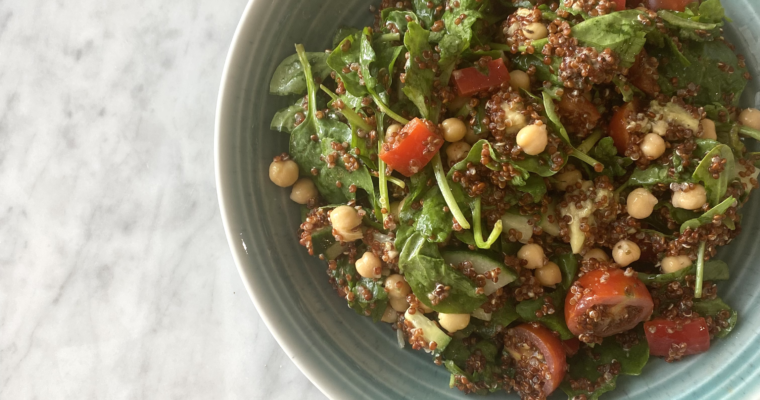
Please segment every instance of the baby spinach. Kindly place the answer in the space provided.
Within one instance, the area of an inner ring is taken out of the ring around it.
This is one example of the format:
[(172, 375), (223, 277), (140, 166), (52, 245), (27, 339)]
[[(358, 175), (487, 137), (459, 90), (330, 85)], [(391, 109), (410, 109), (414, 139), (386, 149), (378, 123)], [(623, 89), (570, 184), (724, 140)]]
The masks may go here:
[[(715, 147), (705, 155), (693, 174), (693, 180), (696, 182), (703, 182), (708, 195), (708, 201), (713, 206), (717, 205), (725, 194), (729, 183), (737, 177), (736, 164), (732, 150), (726, 145), (721, 144)], [(724, 169), (716, 179), (710, 170), (714, 158), (719, 158), (726, 161)]]
[[(551, 97), (547, 92), (543, 92), (543, 101), (546, 114), (550, 122), (550, 124), (565, 142), (572, 145), (571, 141), (567, 132), (560, 120), (560, 117), (557, 115), (553, 99)], [(599, 163), (598, 161), (583, 152), (575, 150), (570, 155), (593, 167), (594, 166)]]
[[(451, 75), (463, 52), (469, 49), (473, 34), (472, 27), (482, 15), (477, 10), (482, 6), (484, 2), (473, 4), (467, 0), (452, 4), (459, 4), (459, 7), (452, 6), (451, 9), (445, 12), (442, 19), (445, 23), (446, 33), (443, 37), (438, 46), (441, 50), (440, 55), (439, 65), (441, 69), (440, 82), (448, 82)], [(465, 18), (460, 17), (465, 14)]]
[(720, 332), (715, 334), (715, 337), (722, 338), (728, 335), (732, 331), (736, 324), (738, 319), (738, 315), (737, 311), (733, 309), (722, 300), (719, 298), (708, 300), (694, 300), (693, 310), (705, 317), (709, 316), (715, 318), (721, 311), (729, 311), (730, 315), (728, 322), (728, 326), (724, 328), (722, 326)]
[(620, 365), (620, 375), (640, 375), (649, 358), (649, 350), (648, 343), (641, 328), (636, 328), (635, 332), (638, 337), (638, 343), (625, 350), (614, 336), (605, 338), (601, 345), (597, 345), (593, 347), (584, 346), (577, 354), (568, 360), (569, 367), (568, 378), (576, 380), (582, 378), (587, 379), (594, 384), (601, 378), (603, 384), (592, 393), (581, 390), (573, 390), (568, 379), (561, 383), (560, 387), (571, 398), (584, 394), (588, 400), (597, 400), (601, 394), (615, 389), (617, 376), (613, 376), (611, 380), (604, 381), (604, 367), (616, 360)]
[[(299, 54), (293, 54), (282, 61), (276, 69), (270, 82), (270, 94), (283, 96), (288, 95), (304, 95), (307, 90), (307, 82), (304, 73), (302, 62), (299, 58)], [(312, 73), (315, 79), (322, 81), (330, 75), (330, 68), (327, 64), (328, 55), (323, 52), (315, 52), (311, 53), (305, 53), (304, 57), (312, 67)]]
[[(461, 272), (446, 264), (441, 256), (436, 244), (430, 242), (420, 234), (415, 232), (408, 238), (399, 258), (399, 268), (404, 275), (413, 292), (421, 302), (439, 312), (459, 314), (470, 314), (486, 301), (486, 295), (476, 293), (477, 286)], [(433, 305), (428, 297), (436, 288), (438, 284), (449, 286), (448, 296), (437, 304)]]
[(644, 25), (639, 18), (646, 13), (638, 10), (625, 10), (589, 19), (576, 25), (572, 29), (573, 37), (577, 38), (582, 45), (593, 47), (601, 52), (609, 48), (619, 56), (621, 66), (625, 68), (630, 67), (634, 62), (636, 57), (641, 51), (646, 43), (646, 35), (652, 29), (652, 25)]
[[(352, 300), (347, 300), (350, 308), (354, 309), (358, 314), (370, 316), (375, 322), (380, 321), (388, 303), (388, 299), (387, 292), (385, 292), (382, 280), (378, 280), (359, 277), (354, 264), (348, 262), (347, 257), (341, 257), (337, 260), (336, 269), (328, 269), (328, 274), (337, 281), (345, 282), (349, 291), (354, 295)], [(364, 296), (367, 291), (372, 294), (369, 300)]]
[[(675, 281), (683, 281), (687, 275), (696, 275), (696, 264), (678, 271), (666, 274), (653, 274), (639, 273), (638, 276), (641, 281), (648, 286), (652, 286), (659, 287)], [(728, 265), (724, 262), (720, 260), (709, 260), (704, 263), (703, 279), (706, 281), (720, 281), (729, 279), (729, 272)]]
[(627, 174), (627, 169), (633, 162), (630, 158), (624, 157), (619, 157), (617, 150), (611, 137), (603, 137), (597, 144), (590, 153), (592, 157), (602, 163), (605, 167), (602, 174), (612, 177), (619, 177)]
[(270, 124), (270, 129), (285, 133), (291, 133), (295, 128), (295, 118), (296, 114), (301, 113), (305, 115), (306, 110), (301, 105), (302, 101), (299, 97), (295, 104), (278, 111), (274, 116)]
[[(565, 290), (556, 290), (548, 294), (544, 294), (535, 299), (522, 301), (517, 304), (516, 311), (522, 320), (528, 322), (540, 322), (545, 325), (550, 329), (558, 333), (563, 340), (569, 339), (574, 337), (567, 327), (564, 315)], [(536, 314), (544, 305), (547, 301), (551, 303), (555, 311), (553, 314), (546, 314), (539, 318)]]
[[(680, 228), (680, 232), (683, 234), (686, 229), (696, 229), (704, 225), (713, 224), (713, 217), (724, 214), (730, 207), (734, 206), (736, 201), (733, 197), (730, 197), (725, 200), (700, 216), (694, 219), (689, 220), (683, 223)], [(733, 221), (724, 218), (724, 223), (731, 229), (735, 228)]]
[[(438, 112), (440, 108), (440, 101), (432, 96), (433, 84), (435, 74), (432, 69), (428, 67), (424, 69), (420, 68), (419, 62), (430, 64), (433, 60), (431, 56), (433, 51), (428, 41), (431, 32), (424, 29), (417, 23), (411, 22), (408, 26), (408, 31), (404, 38), (405, 45), (409, 52), (409, 58), (406, 64), (405, 84), (403, 91), (406, 95), (418, 108), (423, 118), (436, 122), (438, 118)], [(426, 53), (430, 59), (423, 57)]]
[(568, 290), (574, 281), (576, 277), (579, 267), (578, 257), (573, 254), (562, 254), (554, 257), (550, 260), (558, 265), (562, 274), (562, 281), (560, 284), (563, 289)]
[[(311, 67), (302, 45), (297, 45), (296, 48), (301, 59), (309, 96), (309, 109), (305, 119), (300, 125), (293, 130), (290, 137), (290, 153), (298, 164), (302, 176), (313, 176), (311, 171), (314, 167), (318, 172), (314, 180), (320, 193), (328, 203), (343, 203), (356, 198), (356, 193), (350, 190), (350, 186), (354, 185), (368, 193), (370, 198), (375, 202), (374, 185), (366, 167), (360, 166), (356, 171), (348, 171), (339, 156), (335, 166), (331, 168), (325, 163), (324, 159), (333, 152), (332, 143), (342, 143), (351, 141), (351, 130), (347, 124), (334, 120), (316, 118), (316, 86), (314, 82)], [(316, 136), (317, 142), (311, 139)], [(336, 184), (340, 181), (340, 187)]]
[[(345, 38), (333, 51), (327, 58), (326, 62), (342, 81), (347, 92), (354, 96), (363, 97), (369, 94), (360, 77), (358, 68), (351, 68), (353, 64), (358, 67), (362, 53), (361, 39), (362, 41), (362, 32), (358, 32)], [(344, 68), (348, 68), (347, 72)]]
[[(435, 21), (439, 20), (441, 16), (437, 11), (437, 7), (445, 5), (443, 0), (412, 0), (412, 7), (416, 15), (420, 20), (422, 25), (428, 28), (432, 27)], [(432, 7), (427, 6), (432, 2)]]
[(432, 186), (422, 198), (423, 205), (421, 211), (415, 216), (415, 230), (425, 237), (429, 240), (435, 242), (443, 242), (448, 239), (453, 229), (452, 215), (449, 211), (443, 212), (447, 205), (445, 200), (437, 186)]

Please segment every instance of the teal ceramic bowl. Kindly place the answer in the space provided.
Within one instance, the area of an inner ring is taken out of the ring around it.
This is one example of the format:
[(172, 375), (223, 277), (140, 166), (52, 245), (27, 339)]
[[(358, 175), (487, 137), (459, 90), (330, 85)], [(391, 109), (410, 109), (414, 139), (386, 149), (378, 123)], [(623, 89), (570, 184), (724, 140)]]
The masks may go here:
[[(311, 51), (318, 51), (330, 46), (333, 33), (341, 26), (365, 26), (373, 20), (368, 6), (379, 1), (357, 0), (256, 0), (249, 3), (237, 29), (227, 60), (218, 102), (216, 129), (216, 173), (220, 205), (227, 236), (238, 270), (260, 314), (284, 350), (319, 389), (333, 399), (443, 399), (466, 398), (457, 389), (448, 389), (449, 373), (433, 364), (428, 354), (398, 348), (395, 334), (387, 324), (373, 324), (371, 320), (355, 314), (327, 283), (326, 264), (310, 256), (298, 243), (296, 231), (300, 221), (299, 208), (288, 199), (289, 191), (274, 186), (268, 179), (268, 166), (273, 156), (287, 150), (287, 136), (268, 129), (271, 118), (277, 110), (288, 105), (287, 100), (268, 95), (268, 84), (273, 71), (283, 58), (294, 53), (294, 43), (302, 43)], [(670, 365), (659, 359), (652, 360), (641, 377), (620, 377), (617, 390), (602, 399), (760, 399), (760, 264), (760, 220), (760, 198), (755, 198), (744, 210), (744, 234), (720, 255), (732, 268), (732, 279), (721, 286), (721, 296), (739, 311), (740, 321), (735, 332), (726, 339), (717, 341), (709, 353)], [(755, 0), (723, 0), (733, 23), (726, 30), (726, 35), (747, 57), (748, 66), (755, 77), (760, 78), (760, 3)], [(744, 95), (744, 106), (759, 105), (760, 80), (755, 80)], [(495, 398), (518, 398), (513, 394), (500, 393)], [(553, 398), (567, 398), (561, 393)]]

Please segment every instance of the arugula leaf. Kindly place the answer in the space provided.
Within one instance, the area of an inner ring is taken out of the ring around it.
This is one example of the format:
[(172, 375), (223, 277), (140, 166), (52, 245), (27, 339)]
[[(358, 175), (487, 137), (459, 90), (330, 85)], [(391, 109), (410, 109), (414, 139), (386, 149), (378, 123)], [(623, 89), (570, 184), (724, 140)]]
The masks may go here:
[[(748, 70), (739, 66), (738, 57), (723, 41), (700, 42), (688, 41), (683, 43), (681, 52), (691, 65), (686, 66), (681, 62), (661, 62), (658, 69), (659, 75), (659, 84), (663, 93), (667, 96), (674, 96), (680, 90), (685, 89), (692, 84), (698, 87), (697, 95), (684, 99), (692, 104), (701, 105), (707, 105), (717, 103), (737, 106), (741, 95), (747, 84), (744, 74)], [(669, 47), (648, 49), (651, 55), (661, 60), (673, 60), (678, 57)], [(723, 64), (728, 68), (733, 68), (734, 72), (730, 74), (720, 69), (719, 64)]]
[[(718, 204), (726, 192), (729, 182), (733, 181), (737, 176), (736, 165), (732, 150), (726, 145), (720, 144), (707, 153), (698, 166), (693, 174), (693, 180), (696, 182), (703, 182), (708, 196), (709, 203), (714, 206)], [(720, 173), (717, 179), (713, 177), (710, 168), (715, 157), (718, 157), (726, 161), (724, 170)]]
[[(703, 225), (712, 224), (714, 216), (724, 214), (729, 208), (733, 206), (736, 201), (733, 197), (730, 197), (725, 200), (700, 216), (694, 219), (692, 219), (683, 223), (680, 228), (680, 233), (683, 234), (686, 229), (696, 229)], [(735, 229), (733, 221), (729, 220), (724, 220), (724, 223), (731, 229)]]
[[(517, 304), (516, 311), (522, 320), (529, 322), (540, 322), (550, 329), (558, 333), (563, 340), (569, 339), (574, 337), (567, 327), (564, 315), (564, 304), (566, 291), (562, 290), (555, 290), (554, 292), (543, 295), (536, 299), (523, 301)], [(544, 315), (540, 318), (536, 316), (536, 312), (538, 311), (546, 304), (547, 300), (551, 303), (555, 311), (553, 314)]]
[[(304, 95), (307, 90), (307, 83), (304, 74), (304, 70), (298, 54), (293, 54), (285, 59), (279, 64), (274, 73), (270, 82), (270, 94), (283, 96), (292, 94), (297, 95)], [(326, 63), (328, 56), (325, 52), (314, 52), (312, 53), (305, 53), (306, 58), (312, 67), (314, 78), (322, 81), (330, 75), (330, 69)]]
[(645, 13), (638, 10), (624, 10), (586, 20), (576, 25), (572, 29), (573, 37), (577, 38), (582, 45), (596, 48), (600, 52), (608, 48), (615, 52), (620, 58), (621, 67), (627, 68), (633, 65), (636, 57), (641, 51), (646, 43), (646, 34), (653, 29), (651, 25), (644, 25), (638, 18)]
[[(375, 202), (374, 187), (371, 176), (365, 166), (361, 166), (355, 171), (347, 171), (341, 158), (331, 169), (323, 160), (326, 156), (333, 153), (332, 142), (342, 143), (351, 141), (351, 130), (347, 124), (334, 120), (316, 118), (316, 86), (313, 80), (312, 72), (305, 52), (302, 45), (297, 45), (296, 48), (303, 64), (303, 71), (308, 90), (309, 100), (309, 109), (305, 120), (292, 131), (290, 138), (290, 153), (298, 164), (302, 176), (312, 176), (311, 169), (316, 168), (318, 173), (314, 180), (320, 193), (328, 203), (343, 203), (356, 198), (356, 193), (350, 190), (350, 186), (354, 185), (368, 193), (370, 198)], [(311, 136), (317, 136), (318, 142), (313, 141)], [(336, 182), (341, 182), (341, 187), (337, 187)]]
[[(659, 287), (674, 281), (683, 281), (686, 275), (696, 275), (696, 264), (678, 271), (666, 274), (654, 274), (638, 273), (639, 279), (648, 286), (652, 286)], [(724, 262), (720, 260), (710, 260), (705, 262), (703, 279), (706, 281), (721, 281), (729, 279), (729, 272), (728, 265)]]
[[(430, 242), (418, 233), (414, 232), (409, 238), (404, 246), (399, 259), (399, 267), (419, 301), (438, 312), (460, 314), (470, 314), (487, 300), (485, 295), (476, 293), (477, 286), (461, 272), (446, 264), (440, 254), (437, 245)], [(439, 283), (450, 287), (447, 297), (436, 305), (432, 305), (427, 296), (434, 291)]]
[[(638, 344), (633, 345), (630, 349), (626, 350), (617, 341), (616, 336), (605, 338), (601, 345), (583, 348), (574, 356), (568, 360), (569, 367), (568, 376), (574, 380), (584, 378), (593, 383), (600, 379), (604, 380), (602, 367), (616, 361), (620, 364), (620, 374), (627, 375), (640, 375), (649, 358), (649, 347), (642, 328), (638, 327), (635, 332), (638, 337)], [(617, 375), (610, 380), (604, 382), (595, 392), (591, 393), (584, 391), (573, 390), (567, 378), (559, 385), (570, 398), (581, 395), (587, 396), (588, 400), (597, 400), (601, 394), (616, 389)]]
[(737, 311), (733, 309), (719, 298), (709, 300), (695, 300), (693, 306), (693, 310), (705, 317), (710, 316), (714, 318), (722, 311), (730, 311), (730, 316), (727, 327), (721, 327), (721, 331), (714, 336), (718, 338), (722, 338), (728, 335), (732, 331), (736, 324), (738, 319), (738, 315)]
[(299, 98), (295, 104), (280, 110), (275, 114), (270, 124), (270, 129), (285, 133), (291, 133), (295, 128), (295, 118), (296, 114), (301, 113), (305, 115), (306, 110), (301, 106), (303, 99)]
[(433, 85), (435, 74), (431, 68), (421, 69), (416, 60), (424, 61), (426, 63), (432, 62), (432, 58), (426, 61), (423, 54), (432, 54), (432, 48), (428, 42), (430, 32), (425, 30), (418, 23), (412, 22), (408, 26), (408, 31), (404, 38), (405, 45), (409, 52), (409, 58), (406, 65), (405, 85), (403, 89), (404, 94), (417, 106), (423, 118), (430, 120), (436, 123), (438, 118), (438, 112), (440, 108), (440, 102), (432, 95)]

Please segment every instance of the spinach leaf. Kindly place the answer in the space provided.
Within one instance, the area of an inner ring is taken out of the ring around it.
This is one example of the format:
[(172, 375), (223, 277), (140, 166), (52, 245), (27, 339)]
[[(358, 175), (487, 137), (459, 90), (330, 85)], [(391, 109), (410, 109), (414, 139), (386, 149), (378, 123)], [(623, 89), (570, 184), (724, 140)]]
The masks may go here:
[(384, 92), (391, 86), (394, 66), (397, 59), (403, 50), (404, 46), (393, 46), (391, 43), (383, 41), (372, 41), (372, 30), (369, 28), (365, 28), (361, 37), (360, 52), (360, 61), (362, 76), (366, 87), (369, 92), (374, 95)]
[[(478, 19), (482, 17), (481, 13), (475, 10), (482, 6), (484, 2), (475, 4), (466, 0), (453, 3), (451, 9), (445, 12), (442, 19), (445, 22), (446, 32), (439, 44), (440, 51), (440, 57), (439, 64), (441, 71), (440, 82), (448, 82), (452, 72), (464, 51), (469, 49), (473, 34), (472, 27)], [(460, 7), (455, 7), (456, 3)], [(465, 14), (465, 18), (460, 17)]]
[(615, 52), (620, 58), (622, 67), (627, 68), (633, 65), (636, 57), (641, 51), (646, 43), (646, 36), (653, 26), (642, 24), (639, 18), (644, 12), (637, 10), (625, 10), (590, 19), (575, 25), (572, 29), (573, 36), (578, 39), (581, 44), (595, 48), (601, 52), (608, 48)]
[[(298, 165), (302, 176), (312, 176), (311, 172), (312, 168), (316, 168), (318, 173), (314, 180), (320, 193), (328, 203), (343, 203), (356, 198), (356, 193), (351, 191), (350, 186), (353, 185), (367, 192), (372, 200), (376, 202), (374, 192), (374, 184), (366, 167), (362, 166), (353, 171), (348, 171), (341, 157), (339, 157), (334, 167), (329, 167), (324, 160), (328, 155), (333, 153), (332, 143), (342, 143), (351, 141), (351, 130), (347, 124), (334, 120), (316, 118), (316, 86), (313, 80), (312, 72), (305, 52), (302, 45), (295, 46), (301, 59), (309, 96), (309, 109), (305, 120), (291, 132), (289, 153), (293, 156)], [(337, 187), (337, 182), (341, 182), (341, 187)], [(316, 135), (317, 141), (311, 139)]]
[[(555, 131), (559, 133), (561, 137), (564, 141), (572, 146), (572, 144), (567, 131), (562, 124), (559, 116), (557, 115), (553, 99), (551, 97), (547, 92), (543, 92), (543, 101), (546, 115), (550, 122), (550, 126), (554, 128)], [(583, 152), (578, 150), (573, 147), (574, 150), (571, 155), (576, 158), (593, 167), (600, 162)]]
[(353, 36), (361, 30), (353, 27), (340, 27), (336, 33), (333, 39), (332, 48), (336, 48), (342, 41), (351, 36)]
[[(638, 276), (640, 280), (648, 286), (652, 286), (659, 287), (674, 281), (683, 281), (686, 275), (696, 275), (696, 264), (678, 271), (666, 274), (651, 274), (639, 273)], [(720, 260), (711, 260), (704, 263), (704, 281), (720, 281), (729, 279), (729, 272), (728, 265), (724, 262)]]
[(699, 17), (700, 22), (704, 22), (721, 23), (724, 19), (731, 23), (731, 20), (726, 17), (725, 10), (722, 5), (720, 0), (703, 0), (699, 7)]
[(576, 277), (579, 268), (579, 264), (577, 256), (573, 254), (562, 254), (552, 258), (551, 261), (558, 265), (562, 273), (562, 281), (560, 284), (563, 289), (568, 290), (574, 281)]
[(423, 118), (437, 122), (440, 103), (432, 94), (433, 86), (433, 82), (435, 75), (432, 69), (428, 67), (424, 69), (420, 68), (420, 62), (426, 64), (432, 62), (432, 58), (426, 59), (423, 54), (432, 55), (432, 48), (428, 42), (430, 32), (425, 30), (418, 23), (412, 22), (408, 24), (408, 31), (404, 38), (405, 45), (409, 52), (409, 58), (406, 65), (405, 85), (403, 89), (404, 94), (417, 106)]
[(406, 32), (408, 27), (408, 22), (414, 22), (419, 23), (419, 19), (415, 13), (408, 11), (404, 11), (393, 8), (388, 8), (383, 10), (381, 16), (386, 33), (391, 31), (389, 29), (392, 23), (398, 30), (402, 34)]
[[(460, 314), (470, 314), (486, 301), (486, 295), (476, 293), (477, 286), (461, 272), (447, 265), (441, 256), (436, 244), (430, 242), (418, 233), (414, 233), (409, 238), (404, 246), (399, 259), (399, 268), (404, 275), (413, 292), (421, 302), (438, 312)], [(448, 296), (436, 305), (432, 304), (428, 297), (436, 288), (439, 283), (451, 288), (448, 292)]]
[(470, 323), (475, 325), (474, 333), (475, 332), (483, 338), (493, 338), (512, 323), (520, 318), (516, 311), (514, 301), (513, 299), (509, 299), (502, 307), (492, 313), (491, 321), (484, 321), (476, 320)]
[[(737, 177), (736, 164), (732, 150), (726, 145), (718, 145), (709, 152), (700, 162), (693, 175), (694, 182), (703, 182), (708, 196), (709, 203), (714, 206), (717, 205), (725, 194), (729, 183)], [(719, 158), (726, 161), (724, 170), (719, 174), (718, 178), (714, 178), (710, 170), (714, 158)]]
[[(298, 53), (285, 58), (276, 69), (270, 82), (270, 93), (276, 95), (284, 96), (293, 94), (298, 95), (304, 95), (307, 90), (307, 83), (304, 75), (304, 71)], [(313, 77), (322, 81), (330, 75), (330, 69), (326, 63), (328, 56), (325, 52), (316, 52), (312, 53), (306, 53), (305, 56), (313, 69)]]
[(597, 400), (601, 394), (615, 389), (617, 376), (613, 376), (611, 380), (604, 380), (605, 366), (617, 361), (620, 365), (620, 374), (629, 375), (640, 375), (649, 358), (649, 347), (642, 328), (638, 328), (634, 331), (638, 338), (638, 343), (632, 346), (626, 351), (614, 336), (605, 338), (602, 344), (592, 347), (584, 347), (574, 356), (568, 360), (569, 367), (568, 376), (574, 380), (584, 378), (593, 383), (601, 381), (602, 385), (593, 393), (580, 390), (573, 390), (567, 378), (559, 386), (571, 398), (581, 395), (587, 396), (588, 400)]
[(669, 168), (667, 165), (655, 164), (644, 170), (636, 168), (627, 183), (627, 186), (639, 186), (650, 187), (659, 184), (667, 184), (680, 182), (679, 177), (674, 177), (669, 174)]
[(526, 193), (530, 195), (533, 199), (534, 203), (539, 203), (547, 192), (547, 188), (543, 178), (537, 175), (532, 175), (532, 173), (526, 181), (525, 185), (519, 186), (513, 186), (519, 192)]
[(553, 85), (561, 87), (564, 85), (557, 74), (560, 70), (561, 59), (557, 57), (552, 57), (552, 65), (547, 65), (543, 63), (543, 59), (535, 55), (518, 55), (512, 59), (512, 67), (527, 72), (531, 67), (535, 67), (535, 72), (534, 78), (540, 82), (549, 82)]
[[(529, 322), (540, 322), (550, 329), (559, 333), (560, 337), (564, 340), (574, 337), (567, 327), (564, 315), (565, 290), (556, 290), (549, 294), (545, 294), (536, 299), (523, 301), (517, 304), (516, 311), (522, 320)], [(550, 303), (555, 311), (554, 313), (545, 315), (539, 317), (535, 314), (547, 303)]]
[(605, 167), (602, 174), (612, 177), (619, 177), (627, 174), (626, 168), (630, 166), (633, 162), (630, 158), (624, 157), (619, 157), (617, 150), (611, 137), (606, 137), (601, 139), (589, 154), (595, 159), (602, 163)]
[[(722, 41), (717, 40), (708, 42), (699, 42), (689, 41), (682, 44), (681, 52), (691, 65), (686, 66), (681, 62), (676, 62), (676, 56), (669, 47), (649, 49), (652, 56), (662, 60), (658, 69), (659, 75), (659, 84), (664, 95), (671, 96), (690, 85), (695, 85), (699, 88), (696, 95), (685, 100), (695, 105), (706, 105), (717, 103), (736, 106), (747, 84), (744, 74), (748, 70), (739, 66), (739, 62), (735, 53)], [(731, 68), (735, 71), (729, 74), (720, 68), (719, 63)]]
[(438, 187), (433, 185), (422, 198), (423, 206), (421, 211), (415, 216), (415, 230), (432, 242), (440, 243), (446, 241), (449, 237), (453, 229), (452, 215), (449, 211), (444, 212), (444, 209), (447, 205), (445, 200)]
[(722, 327), (719, 333), (715, 334), (715, 337), (722, 338), (728, 335), (732, 331), (736, 324), (738, 319), (738, 315), (737, 311), (733, 309), (719, 298), (709, 300), (694, 300), (693, 310), (705, 317), (710, 316), (714, 318), (722, 311), (729, 311), (730, 315), (727, 327)]
[[(382, 280), (369, 279), (360, 277), (357, 272), (354, 264), (349, 263), (346, 257), (340, 257), (337, 261), (337, 269), (328, 269), (328, 274), (338, 282), (346, 282), (346, 289), (354, 294), (353, 300), (348, 300), (348, 305), (358, 313), (362, 315), (370, 316), (376, 322), (380, 320), (388, 303), (388, 297), (385, 291)], [(372, 294), (370, 300), (366, 300), (364, 293), (368, 292)]]
[(285, 133), (291, 133), (295, 128), (295, 118), (298, 113), (305, 115), (306, 111), (301, 104), (303, 100), (299, 98), (295, 104), (278, 111), (274, 116), (270, 124), (270, 129)]
[[(444, 0), (412, 0), (412, 6), (415, 13), (422, 23), (421, 25), (428, 28), (432, 27), (435, 21), (440, 20), (440, 15), (436, 9), (440, 6), (444, 6)], [(432, 7), (428, 7), (428, 3), (432, 3)]]
[[(721, 203), (715, 206), (697, 218), (689, 220), (683, 223), (680, 228), (680, 232), (683, 234), (686, 229), (696, 229), (701, 226), (713, 223), (713, 217), (723, 214), (731, 207), (735, 205), (736, 200), (732, 197), (730, 197)], [(731, 229), (735, 228), (733, 221), (726, 219), (723, 222)]]

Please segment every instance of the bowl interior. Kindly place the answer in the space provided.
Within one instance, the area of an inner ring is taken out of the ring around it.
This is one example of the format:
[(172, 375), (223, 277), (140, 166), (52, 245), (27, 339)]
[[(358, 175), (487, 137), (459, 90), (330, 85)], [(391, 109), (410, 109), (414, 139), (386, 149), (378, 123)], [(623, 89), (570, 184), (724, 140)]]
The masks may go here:
[[(320, 51), (331, 46), (333, 33), (341, 26), (365, 26), (373, 21), (368, 2), (361, 0), (301, 1), (295, 0), (251, 1), (242, 18), (229, 55), (217, 112), (216, 162), (220, 202), (227, 235), (240, 273), (260, 313), (280, 344), (307, 376), (331, 398), (414, 399), (449, 399), (466, 397), (457, 390), (448, 388), (449, 375), (444, 368), (435, 366), (427, 354), (397, 347), (395, 332), (387, 325), (356, 315), (327, 283), (326, 263), (310, 256), (298, 243), (296, 231), (301, 219), (298, 207), (288, 199), (289, 192), (274, 186), (268, 179), (268, 166), (273, 156), (287, 150), (287, 135), (270, 131), (269, 122), (276, 111), (288, 105), (289, 100), (268, 95), (269, 79), (280, 60), (294, 53), (294, 43), (303, 43), (308, 51)], [(760, 320), (756, 287), (760, 286), (760, 271), (757, 267), (760, 199), (755, 198), (744, 210), (743, 234), (719, 255), (731, 266), (733, 278), (721, 286), (721, 296), (739, 312), (740, 320), (736, 330), (729, 338), (717, 341), (709, 353), (670, 365), (654, 359), (641, 377), (620, 377), (617, 390), (607, 395), (606, 399), (629, 398), (713, 399), (760, 397), (757, 367), (760, 362), (757, 325)], [(733, 22), (726, 30), (726, 35), (747, 58), (747, 64), (753, 76), (760, 78), (760, 55), (752, 53), (759, 47), (760, 30), (757, 26), (760, 4), (750, 0), (728, 0), (723, 2)], [(743, 106), (760, 105), (760, 81), (754, 80), (743, 97)], [(552, 398), (565, 398), (561, 393)]]

